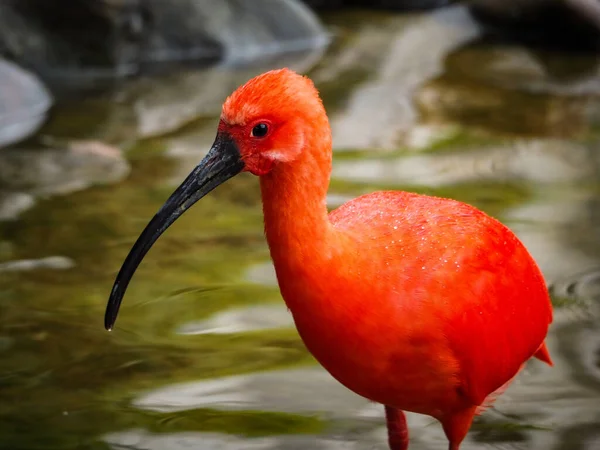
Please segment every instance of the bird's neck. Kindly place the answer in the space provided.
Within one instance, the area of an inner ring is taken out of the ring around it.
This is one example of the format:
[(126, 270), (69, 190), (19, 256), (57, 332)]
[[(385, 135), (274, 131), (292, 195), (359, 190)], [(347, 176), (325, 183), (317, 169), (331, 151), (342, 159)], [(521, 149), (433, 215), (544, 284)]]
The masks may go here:
[(272, 258), (279, 275), (283, 271), (287, 271), (297, 273), (307, 266), (327, 257), (327, 250), (332, 228), (328, 216), (326, 198), (331, 172), (331, 148), (330, 139), (323, 139), (318, 144), (310, 146), (293, 162), (278, 165), (267, 175), (261, 177), (261, 187), (265, 225), (265, 232)]

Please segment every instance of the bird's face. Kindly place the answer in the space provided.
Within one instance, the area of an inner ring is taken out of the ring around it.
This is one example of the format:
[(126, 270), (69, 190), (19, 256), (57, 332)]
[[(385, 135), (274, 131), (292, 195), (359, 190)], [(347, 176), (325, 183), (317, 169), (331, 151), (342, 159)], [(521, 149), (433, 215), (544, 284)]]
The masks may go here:
[(303, 146), (303, 137), (302, 128), (293, 125), (297, 120), (287, 118), (285, 114), (276, 114), (260, 111), (240, 121), (225, 114), (221, 118), (217, 139), (228, 140), (237, 150), (244, 166), (242, 171), (246, 171), (258, 176), (267, 175), (278, 164), (293, 161), (299, 154)]
[(108, 303), (105, 318), (105, 327), (110, 330), (115, 322), (120, 305), (128, 284), (138, 266), (147, 252), (165, 230), (191, 206), (215, 188), (240, 172), (247, 171), (260, 176), (267, 175), (277, 165), (291, 162), (300, 155), (312, 125), (311, 120), (324, 115), (320, 99), (311, 81), (287, 69), (269, 72), (254, 78), (239, 88), (225, 101), (215, 140), (208, 153), (199, 164), (173, 193), (145, 228), (133, 246), (117, 276)]
[(218, 134), (231, 140), (238, 149), (244, 165), (244, 170), (259, 176), (267, 175), (277, 164), (293, 162), (305, 147), (307, 136), (314, 125), (312, 118), (323, 116), (323, 107), (316, 90), (310, 80), (286, 69), (266, 73), (251, 80), (228, 97), (223, 106)]

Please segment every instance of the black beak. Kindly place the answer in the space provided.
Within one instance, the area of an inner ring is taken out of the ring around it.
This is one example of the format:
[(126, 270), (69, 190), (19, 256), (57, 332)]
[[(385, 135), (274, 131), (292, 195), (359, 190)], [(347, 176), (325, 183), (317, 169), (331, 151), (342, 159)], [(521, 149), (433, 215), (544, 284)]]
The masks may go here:
[(136, 241), (125, 260), (115, 280), (105, 313), (105, 328), (111, 331), (116, 320), (121, 303), (127, 287), (138, 266), (148, 251), (166, 229), (172, 224), (191, 206), (215, 188), (243, 170), (244, 166), (239, 150), (230, 136), (219, 132), (209, 152), (201, 162), (173, 193), (148, 224)]

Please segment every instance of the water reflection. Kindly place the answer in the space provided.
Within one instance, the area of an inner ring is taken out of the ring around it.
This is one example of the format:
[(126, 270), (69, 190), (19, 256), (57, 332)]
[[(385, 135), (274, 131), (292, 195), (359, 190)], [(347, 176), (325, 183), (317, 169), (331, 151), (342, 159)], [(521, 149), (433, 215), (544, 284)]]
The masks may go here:
[(462, 146), (454, 151), (447, 151), (441, 154), (437, 153), (406, 155), (396, 158), (366, 157), (356, 161), (340, 161), (335, 163), (333, 176), (342, 180), (416, 186), (423, 185), (435, 188), (446, 185), (479, 181), (498, 182), (521, 182), (541, 184), (564, 183), (594, 181), (600, 172), (600, 160), (597, 156), (597, 145), (584, 145), (562, 140), (532, 140), (474, 147)]
[(225, 334), (245, 332), (270, 329), (275, 328), (289, 328), (293, 326), (293, 321), (291, 316), (282, 302), (271, 305), (252, 305), (220, 312), (203, 321), (187, 323), (180, 326), (177, 332), (181, 334)]
[(250, 439), (227, 435), (220, 435), (212, 433), (199, 433), (153, 434), (138, 430), (133, 430), (128, 432), (109, 435), (106, 440), (114, 450), (160, 450), (164, 449), (177, 450), (201, 449), (206, 450), (235, 450), (239, 449), (250, 450), (274, 450), (284, 448), (291, 450), (303, 450), (307, 448), (318, 450), (358, 450), (365, 447), (363, 443), (355, 443), (332, 439), (327, 439), (317, 436), (280, 436)]
[(363, 75), (364, 80), (345, 96), (343, 107), (330, 113), (334, 144), (336, 149), (369, 148), (379, 148), (392, 149), (409, 140), (418, 116), (413, 104), (413, 95), (420, 85), (441, 71), (443, 59), (447, 53), (480, 34), (480, 29), (463, 7), (443, 8), (425, 16), (397, 16), (388, 18), (377, 23), (363, 22), (358, 28), (354, 37), (357, 42), (330, 56), (332, 61), (323, 68), (317, 68), (313, 74), (315, 81), (325, 83), (350, 73)]
[[(207, 72), (188, 72), (136, 82), (120, 88), (109, 100), (100, 97), (63, 105), (41, 132), (45, 137), (99, 139), (123, 147), (132, 170), (126, 180), (42, 199), (17, 220), (0, 224), (0, 268), (27, 266), (33, 270), (2, 270), (0, 278), (0, 447), (13, 449), (90, 448), (184, 449), (385, 449), (382, 409), (352, 394), (331, 379), (304, 350), (279, 295), (264, 238), (258, 186), (253, 176), (242, 176), (219, 188), (178, 222), (150, 252), (132, 282), (117, 329), (109, 334), (102, 329), (102, 312), (116, 271), (141, 229), (213, 140), (220, 101), (239, 83), (266, 67), (228, 69), (221, 67)], [(500, 218), (515, 230), (539, 262), (553, 295), (557, 315), (548, 341), (556, 366), (550, 369), (534, 360), (493, 408), (479, 418), (462, 449), (497, 448), (544, 450), (594, 450), (600, 439), (600, 258), (599, 171), (597, 121), (596, 63), (560, 55), (544, 59), (524, 49), (471, 40), (479, 34), (461, 8), (450, 8), (423, 16), (343, 15), (329, 18), (341, 37), (322, 59), (297, 63), (314, 77), (331, 113), (336, 151), (329, 207), (378, 188), (403, 188), (466, 200)], [(447, 448), (441, 428), (431, 418), (410, 414), (412, 450)], [(58, 271), (45, 258), (55, 255), (70, 263)], [(560, 64), (580, 67), (579, 75), (561, 73)], [(543, 96), (544, 103), (529, 102), (532, 90)], [(536, 122), (539, 111), (553, 120)]]

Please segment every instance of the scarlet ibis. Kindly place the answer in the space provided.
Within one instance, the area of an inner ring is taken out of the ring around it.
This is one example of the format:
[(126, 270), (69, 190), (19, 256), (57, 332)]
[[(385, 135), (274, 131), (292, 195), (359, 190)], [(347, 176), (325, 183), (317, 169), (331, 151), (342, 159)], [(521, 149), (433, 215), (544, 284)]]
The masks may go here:
[(112, 329), (128, 283), (146, 253), (163, 232), (195, 202), (233, 176), (245, 170), (260, 177), (266, 236), (281, 292), (305, 346), (332, 376), (352, 391), (372, 401), (385, 405), (390, 450), (408, 449), (408, 432), (404, 410), (429, 415), (441, 422), (451, 450), (458, 450), (475, 417), (504, 390), (531, 356), (553, 365), (544, 340), (552, 319), (552, 307), (544, 279), (536, 263), (519, 239), (504, 225), (474, 207), (458, 201), (404, 192), (377, 192), (357, 197), (328, 214), (326, 199), (332, 164), (332, 137), (325, 109), (311, 80), (286, 68), (261, 74), (237, 89), (224, 102), (215, 140), (207, 155), (168, 199), (137, 239), (115, 280), (106, 311), (105, 328)]

